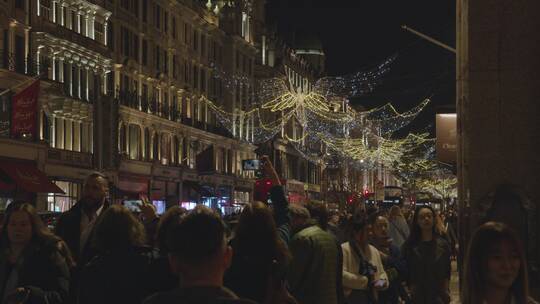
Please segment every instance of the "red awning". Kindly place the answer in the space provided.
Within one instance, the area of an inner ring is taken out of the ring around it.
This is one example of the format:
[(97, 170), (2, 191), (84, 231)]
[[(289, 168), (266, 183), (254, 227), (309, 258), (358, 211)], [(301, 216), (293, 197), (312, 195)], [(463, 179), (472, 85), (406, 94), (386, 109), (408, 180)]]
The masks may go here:
[(21, 162), (11, 161), (10, 162), (3, 160), (5, 161), (0, 161), (0, 170), (4, 172), (12, 181), (11, 182), (15, 184), (17, 189), (20, 189), (28, 192), (39, 193), (64, 193), (60, 188), (50, 181), (48, 177), (42, 172), (37, 169), (34, 164)]

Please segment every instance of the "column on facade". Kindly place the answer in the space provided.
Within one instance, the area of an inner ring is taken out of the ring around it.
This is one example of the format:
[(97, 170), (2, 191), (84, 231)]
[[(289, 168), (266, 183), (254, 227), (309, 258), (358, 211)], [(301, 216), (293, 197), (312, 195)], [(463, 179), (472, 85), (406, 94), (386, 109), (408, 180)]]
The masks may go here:
[[(103, 24), (104, 33), (103, 34), (103, 41), (102, 41), (105, 46), (107, 46), (108, 38), (108, 33), (107, 35), (108, 29), (107, 31), (108, 25), (108, 17), (106, 17)], [(141, 50), (141, 56), (142, 54), (142, 47), (143, 46), (139, 45), (139, 49)], [(143, 61), (138, 61), (141, 62)], [(139, 11), (141, 11), (140, 9)]]
[(63, 56), (61, 56), (57, 58), (58, 62), (59, 69), (59, 75), (57, 75), (57, 80), (63, 83), (65, 82), (64, 73), (64, 68), (65, 60)]
[(73, 132), (73, 151), (81, 152), (81, 143), (83, 139), (81, 137), (81, 122), (79, 121), (75, 121), (72, 132)]
[(71, 119), (64, 119), (64, 129), (65, 127), (64, 134), (65, 138), (64, 139), (65, 144), (64, 145), (64, 149), (67, 150), (73, 150), (73, 132), (72, 128), (73, 124)]
[(51, 57), (51, 66), (49, 67), (48, 78), (54, 80), (58, 81), (58, 78), (55, 72), (56, 57), (54, 53), (53, 53)]
[(91, 73), (89, 68), (86, 64), (83, 68), (83, 72), (85, 75), (85, 89), (86, 91), (82, 93), (84, 97), (84, 99), (90, 101), (90, 88), (93, 83), (93, 77), (91, 77), (92, 73)]

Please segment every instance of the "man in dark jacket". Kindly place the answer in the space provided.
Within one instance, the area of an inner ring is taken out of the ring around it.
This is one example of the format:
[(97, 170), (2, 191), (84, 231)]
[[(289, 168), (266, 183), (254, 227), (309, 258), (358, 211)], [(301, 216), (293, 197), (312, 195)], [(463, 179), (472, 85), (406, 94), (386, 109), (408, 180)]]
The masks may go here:
[(164, 304), (217, 303), (240, 304), (252, 304), (252, 301), (239, 299), (233, 292), (223, 287), (223, 277), (232, 260), (232, 249), (227, 244), (225, 232), (225, 225), (217, 213), (204, 206), (198, 206), (181, 220), (176, 226), (172, 228), (169, 237), (169, 259), (172, 269), (177, 273), (181, 273), (182, 280), (178, 289), (168, 292), (158, 293), (146, 300), (144, 304)]
[(93, 173), (86, 178), (83, 188), (83, 198), (78, 202), (69, 210), (61, 215), (56, 226), (55, 233), (65, 241), (78, 265), (83, 266), (87, 262), (95, 255), (95, 251), (92, 247), (90, 242), (93, 228), (98, 217), (110, 204), (106, 201), (106, 196), (108, 192), (108, 182), (106, 177), (99, 173)]

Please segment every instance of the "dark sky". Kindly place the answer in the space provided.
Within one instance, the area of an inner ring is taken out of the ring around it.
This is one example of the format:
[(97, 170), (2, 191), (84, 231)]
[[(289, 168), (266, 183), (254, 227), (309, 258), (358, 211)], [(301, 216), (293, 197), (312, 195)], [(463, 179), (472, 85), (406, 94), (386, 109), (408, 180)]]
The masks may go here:
[(285, 36), (293, 31), (313, 33), (321, 39), (326, 57), (326, 71), (328, 75), (341, 75), (358, 71), (374, 66), (393, 54), (397, 53), (398, 57), (391, 70), (384, 78), (382, 83), (372, 94), (352, 99), (352, 103), (358, 103), (370, 108), (390, 102), (399, 110), (404, 111), (419, 103), (426, 97), (432, 96), (432, 103), (417, 119), (411, 126), (410, 130), (417, 132), (433, 124), (436, 108), (443, 105), (453, 105), (455, 101), (455, 55), (444, 49), (401, 29), (401, 25), (405, 24), (417, 30), (449, 45), (455, 48), (455, 0), (415, 0), (409, 1), (392, 0), (267, 0), (267, 23), (276, 23), (279, 31)]

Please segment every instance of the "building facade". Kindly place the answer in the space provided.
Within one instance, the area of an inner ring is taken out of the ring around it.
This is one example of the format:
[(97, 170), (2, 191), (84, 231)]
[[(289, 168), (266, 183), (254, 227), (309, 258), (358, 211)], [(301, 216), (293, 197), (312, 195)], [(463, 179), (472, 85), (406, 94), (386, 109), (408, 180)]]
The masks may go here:
[[(229, 213), (236, 205), (251, 201), (253, 172), (242, 171), (241, 160), (255, 158), (254, 147), (245, 141), (253, 132), (253, 126), (243, 122), (230, 132), (222, 126), (208, 106), (209, 102), (222, 106), (229, 112), (241, 114), (249, 105), (254, 75), (253, 69), (256, 50), (250, 30), (249, 4), (204, 3), (197, 1), (85, 1), (13, 0), (0, 3), (1, 53), (0, 80), (2, 111), (1, 161), (28, 163), (52, 180), (65, 192), (60, 194), (44, 192), (30, 193), (28, 197), (36, 200), (40, 210), (66, 211), (80, 197), (83, 178), (95, 170), (105, 172), (111, 180), (111, 197), (119, 202), (125, 199), (138, 199), (141, 193), (161, 204), (183, 204), (189, 208), (200, 201)], [(12, 122), (11, 103), (14, 96), (39, 78), (40, 82), (37, 125), (39, 130), (32, 137), (16, 138), (9, 129)], [(5, 202), (25, 195), (24, 189), (0, 188)], [(248, 79), (242, 86), (232, 86), (226, 77), (217, 77), (216, 71)]]
[[(93, 169), (93, 130), (94, 126), (93, 103), (105, 90), (104, 83), (106, 76), (112, 69), (111, 55), (106, 45), (106, 24), (112, 13), (101, 5), (85, 1), (3, 1), (0, 5), (0, 51), (1, 55), (0, 80), (2, 110), (1, 119), (0, 155), (4, 185), (1, 196), (4, 205), (14, 198), (35, 199), (40, 210), (64, 210), (73, 204), (80, 196), (82, 181)], [(37, 114), (30, 123), (35, 131), (22, 137), (10, 133), (12, 126), (12, 98), (39, 79), (39, 99), (33, 112)], [(49, 186), (46, 179), (39, 181), (41, 177), (47, 177), (63, 190)], [(30, 180), (34, 186), (17, 177), (15, 173)]]

